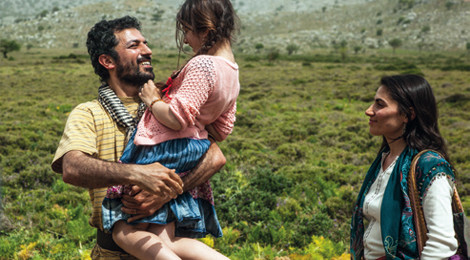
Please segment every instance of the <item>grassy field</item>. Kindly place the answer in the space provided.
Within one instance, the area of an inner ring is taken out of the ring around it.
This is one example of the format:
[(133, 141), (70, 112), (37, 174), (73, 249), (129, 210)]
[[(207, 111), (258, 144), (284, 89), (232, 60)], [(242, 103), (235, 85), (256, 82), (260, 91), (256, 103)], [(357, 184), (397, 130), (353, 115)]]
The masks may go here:
[[(432, 85), (439, 104), (441, 132), (447, 141), (452, 161), (458, 172), (458, 187), (469, 215), (470, 205), (470, 57), (464, 53), (450, 53), (378, 52), (374, 54), (342, 56), (325, 49), (312, 54), (300, 56), (281, 56), (273, 61), (268, 61), (265, 54), (237, 56), (240, 67), (241, 92), (238, 102), (237, 120), (234, 132), (220, 145), (227, 158), (227, 164), (213, 179), (217, 212), (224, 230), (224, 237), (216, 240), (209, 237), (202, 240), (233, 259), (272, 259), (279, 257), (294, 259), (348, 259), (349, 221), (353, 204), (363, 178), (378, 149), (381, 138), (370, 136), (364, 111), (371, 103), (381, 76), (409, 72), (422, 74)], [(12, 60), (0, 59), (0, 112), (0, 160), (1, 184), (0, 259), (87, 259), (94, 242), (95, 231), (88, 225), (87, 219), (90, 213), (87, 190), (64, 184), (59, 176), (51, 171), (50, 165), (68, 114), (77, 104), (95, 98), (99, 84), (98, 77), (94, 74), (86, 53), (76, 50), (54, 50), (32, 49), (26, 52), (11, 53)], [(164, 80), (176, 66), (176, 55), (155, 50), (154, 61), (158, 80)]]

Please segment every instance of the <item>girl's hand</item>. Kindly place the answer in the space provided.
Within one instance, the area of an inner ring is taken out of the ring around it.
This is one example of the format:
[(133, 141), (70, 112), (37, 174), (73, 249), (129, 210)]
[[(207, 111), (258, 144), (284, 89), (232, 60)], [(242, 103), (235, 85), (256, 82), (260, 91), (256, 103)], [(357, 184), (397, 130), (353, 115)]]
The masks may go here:
[(165, 83), (163, 82), (156, 82), (155, 84), (157, 88), (161, 91), (167, 87)]
[(151, 80), (150, 80), (142, 86), (139, 93), (139, 96), (144, 103), (148, 106), (156, 99), (161, 99), (161, 91), (160, 89), (156, 87), (155, 83)]

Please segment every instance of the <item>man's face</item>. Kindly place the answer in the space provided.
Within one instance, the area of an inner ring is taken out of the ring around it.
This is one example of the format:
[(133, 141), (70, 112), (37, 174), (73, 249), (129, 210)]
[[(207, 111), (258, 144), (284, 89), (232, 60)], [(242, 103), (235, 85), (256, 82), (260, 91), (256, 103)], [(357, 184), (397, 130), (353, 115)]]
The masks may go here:
[(141, 86), (149, 80), (153, 80), (154, 78), (153, 68), (151, 64), (151, 59), (152, 51), (148, 46), (146, 40), (138, 30), (134, 28), (130, 29), (127, 29), (114, 33), (119, 42), (115, 49), (118, 54), (119, 58), (116, 62), (116, 70), (117, 76), (120, 80), (137, 87)]

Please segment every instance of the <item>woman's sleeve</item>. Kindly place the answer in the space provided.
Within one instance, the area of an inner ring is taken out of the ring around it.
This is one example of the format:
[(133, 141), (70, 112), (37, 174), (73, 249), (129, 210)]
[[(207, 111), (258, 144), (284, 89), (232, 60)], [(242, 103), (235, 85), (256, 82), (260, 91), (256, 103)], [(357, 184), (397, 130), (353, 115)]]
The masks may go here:
[(447, 259), (456, 253), (458, 244), (455, 235), (453, 224), (452, 205), (451, 207), (454, 183), (449, 179), (445, 173), (439, 173), (429, 185), (427, 192), (422, 200), (423, 210), (427, 228), (428, 228), (428, 239), (423, 249), (421, 259)]

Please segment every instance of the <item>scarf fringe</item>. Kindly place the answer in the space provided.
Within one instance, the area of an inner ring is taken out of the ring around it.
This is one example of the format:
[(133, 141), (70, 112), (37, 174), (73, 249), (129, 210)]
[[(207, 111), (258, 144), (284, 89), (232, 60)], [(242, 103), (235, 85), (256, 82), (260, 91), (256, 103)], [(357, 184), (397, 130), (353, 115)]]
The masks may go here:
[(146, 108), (145, 102), (140, 102), (138, 109), (137, 115), (134, 119), (125, 107), (121, 100), (117, 96), (113, 90), (106, 84), (104, 84), (99, 87), (98, 92), (98, 100), (110, 115), (113, 120), (120, 126), (126, 128), (126, 141), (129, 140), (130, 135), (133, 133), (138, 122), (142, 116)]

